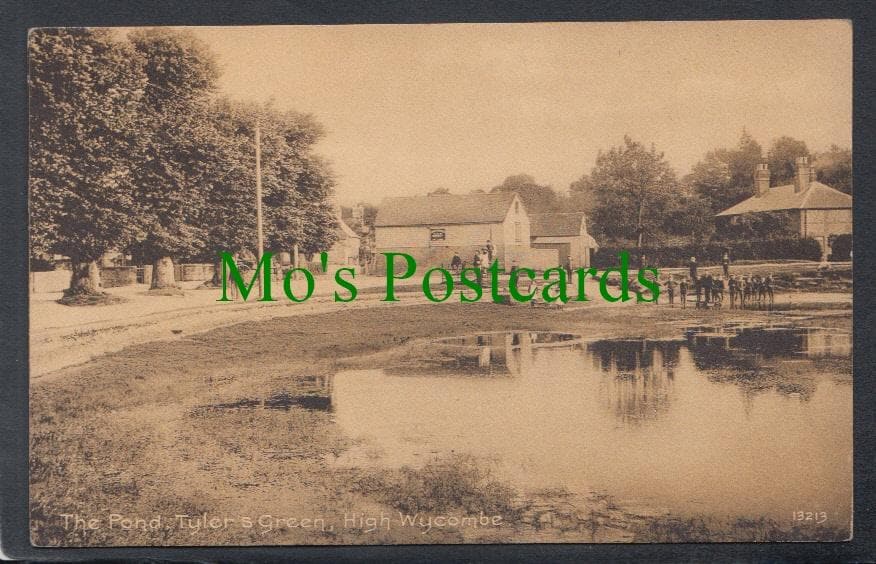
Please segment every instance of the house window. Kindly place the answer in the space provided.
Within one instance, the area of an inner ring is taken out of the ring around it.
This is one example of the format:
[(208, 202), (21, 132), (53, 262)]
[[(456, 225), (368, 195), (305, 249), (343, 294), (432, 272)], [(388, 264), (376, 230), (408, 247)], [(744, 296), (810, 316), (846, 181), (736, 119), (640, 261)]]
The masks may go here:
[(430, 228), (429, 238), (430, 246), (440, 246), (446, 244), (446, 230), (443, 228)]
[(520, 243), (522, 234), (521, 233), (521, 223), (519, 222), (515, 222), (514, 225), (514, 229), (515, 241), (516, 243)]

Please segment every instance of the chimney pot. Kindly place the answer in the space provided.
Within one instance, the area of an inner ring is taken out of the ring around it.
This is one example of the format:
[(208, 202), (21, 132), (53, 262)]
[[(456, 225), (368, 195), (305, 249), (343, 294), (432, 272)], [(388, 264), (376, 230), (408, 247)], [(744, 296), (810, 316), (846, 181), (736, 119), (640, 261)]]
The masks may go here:
[(769, 189), (771, 175), (767, 163), (761, 163), (756, 165), (756, 168), (754, 176), (756, 192), (756, 196), (762, 196), (766, 194)]
[(794, 189), (795, 193), (799, 193), (807, 190), (812, 179), (813, 172), (808, 162), (808, 157), (802, 156), (795, 159), (796, 168), (795, 172)]

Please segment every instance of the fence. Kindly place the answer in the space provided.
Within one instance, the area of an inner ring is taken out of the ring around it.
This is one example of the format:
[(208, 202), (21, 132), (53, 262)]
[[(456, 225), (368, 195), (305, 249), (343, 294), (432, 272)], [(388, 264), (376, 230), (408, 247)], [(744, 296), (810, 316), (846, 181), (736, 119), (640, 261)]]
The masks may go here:
[[(147, 265), (139, 267), (107, 267), (101, 268), (101, 285), (105, 288), (121, 287), (136, 284), (150, 284), (152, 275), (152, 265)], [(70, 286), (71, 271), (66, 269), (60, 269), (52, 271), (30, 272), (30, 287), (32, 293), (61, 293)], [(175, 265), (175, 275), (177, 282), (194, 281), (205, 281), (212, 278), (214, 266), (210, 264), (196, 264)]]

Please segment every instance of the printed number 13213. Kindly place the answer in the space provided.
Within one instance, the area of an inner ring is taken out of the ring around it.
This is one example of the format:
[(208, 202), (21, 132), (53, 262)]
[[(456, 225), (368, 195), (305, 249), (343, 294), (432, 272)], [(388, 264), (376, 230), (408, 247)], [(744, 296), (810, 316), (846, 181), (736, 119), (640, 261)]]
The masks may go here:
[(827, 512), (823, 511), (794, 511), (792, 514), (792, 520), (798, 522), (807, 522), (819, 524), (826, 522), (828, 518)]

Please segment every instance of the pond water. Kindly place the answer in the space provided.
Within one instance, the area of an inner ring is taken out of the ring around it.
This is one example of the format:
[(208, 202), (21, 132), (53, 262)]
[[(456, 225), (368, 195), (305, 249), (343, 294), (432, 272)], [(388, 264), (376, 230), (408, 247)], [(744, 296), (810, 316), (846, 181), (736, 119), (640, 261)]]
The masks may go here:
[(827, 511), (831, 525), (848, 526), (852, 491), (852, 430), (851, 335), (830, 330), (776, 325), (754, 326), (731, 322), (718, 327), (689, 327), (675, 340), (603, 340), (586, 342), (571, 334), (525, 332), (491, 333), (431, 341), (406, 348), (391, 368), (341, 372), (333, 378), (332, 405), (337, 423), (357, 443), (334, 462), (340, 465), (390, 467), (422, 464), (439, 456), (465, 452), (488, 462), (496, 474), (523, 493), (561, 487), (581, 496), (594, 491), (610, 494), (621, 502), (674, 512), (753, 517), (768, 516), (788, 525), (793, 511)]

